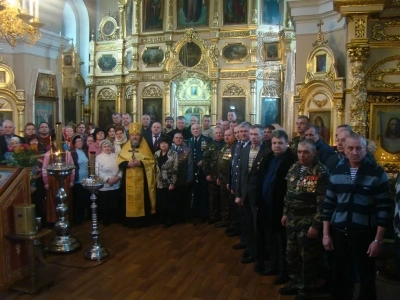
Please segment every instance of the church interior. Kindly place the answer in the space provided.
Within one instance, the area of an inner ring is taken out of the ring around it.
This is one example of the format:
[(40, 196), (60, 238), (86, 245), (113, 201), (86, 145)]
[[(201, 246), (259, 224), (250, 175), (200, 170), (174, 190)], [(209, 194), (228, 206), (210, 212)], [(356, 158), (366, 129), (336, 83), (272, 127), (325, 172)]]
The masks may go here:
[[(238, 120), (263, 125), (279, 123), (293, 139), (296, 135), (296, 117), (304, 114), (326, 131), (326, 143), (335, 145), (335, 127), (348, 123), (354, 130), (376, 144), (375, 158), (393, 180), (400, 170), (400, 137), (395, 141), (388, 141), (385, 135), (392, 119), (398, 120), (397, 129), (400, 133), (400, 34), (400, 0), (247, 0), (239, 1), (217, 0), (178, 1), (172, 0), (0, 0), (0, 121), (13, 120), (16, 133), (22, 136), (25, 124), (47, 122), (55, 129), (57, 121), (63, 124), (93, 123), (103, 128), (112, 123), (113, 112), (130, 114), (133, 122), (140, 122), (142, 114), (149, 114), (152, 121), (164, 122), (164, 118), (184, 116), (188, 124), (192, 116), (210, 115), (212, 125), (232, 111), (236, 112)], [(250, 267), (238, 264), (239, 256), (231, 251), (232, 241), (223, 234), (224, 230), (187, 224), (179, 228), (173, 228), (166, 234), (161, 228), (134, 230), (116, 227), (102, 228), (102, 242), (112, 249), (111, 259), (92, 266), (82, 260), (82, 267), (75, 266), (72, 259), (64, 258), (62, 264), (42, 263), (41, 270), (55, 281), (54, 286), (35, 297), (6, 291), (13, 282), (27, 274), (28, 259), (20, 257), (21, 244), (11, 249), (7, 240), (1, 243), (0, 254), (8, 262), (0, 275), (0, 298), (5, 299), (167, 299), (278, 299), (277, 289), (268, 277), (256, 277)], [(90, 245), (90, 223), (72, 231)], [(391, 284), (379, 284), (384, 299), (396, 299)], [(35, 17), (29, 22), (18, 16), (24, 9)], [(1, 217), (4, 229), (8, 218)], [(10, 256), (20, 258), (16, 263)]]

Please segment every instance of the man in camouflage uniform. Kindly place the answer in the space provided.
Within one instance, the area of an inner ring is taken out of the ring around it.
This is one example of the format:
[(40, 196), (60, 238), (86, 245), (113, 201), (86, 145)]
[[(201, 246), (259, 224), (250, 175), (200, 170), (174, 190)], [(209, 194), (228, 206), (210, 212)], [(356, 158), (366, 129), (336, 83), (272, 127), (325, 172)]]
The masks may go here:
[(219, 185), (217, 184), (218, 172), (218, 156), (223, 146), (224, 142), (224, 131), (221, 126), (216, 126), (213, 130), (214, 140), (208, 144), (204, 151), (203, 156), (203, 169), (206, 179), (208, 183), (209, 203), (209, 223), (213, 224), (220, 221), (221, 217), (220, 212), (221, 206)]
[(309, 119), (307, 116), (301, 115), (297, 117), (296, 125), (297, 131), (299, 135), (293, 138), (291, 142), (290, 141), (289, 146), (296, 155), (297, 155), (297, 147), (300, 141), (304, 140), (305, 136), (305, 130), (309, 123)]
[(229, 129), (224, 132), (224, 138), (225, 144), (219, 153), (217, 167), (218, 165), (218, 176), (217, 183), (219, 186), (220, 191), (221, 211), (221, 221), (215, 224), (216, 227), (227, 227), (230, 225), (231, 215), (230, 210), (231, 199), (233, 196), (228, 189), (230, 167), (232, 159), (232, 146), (236, 140), (234, 134), (233, 129)]
[(317, 153), (314, 142), (308, 140), (304, 140), (298, 143), (298, 160), (289, 170), (286, 178), (287, 182), (287, 192), (284, 204), (284, 208), (282, 220), (282, 225), (286, 226), (287, 240), (286, 254), (289, 274), (295, 275), (293, 279), (289, 284), (289, 286), (281, 288), (279, 292), (284, 295), (298, 294), (295, 299), (309, 299), (309, 295), (312, 284), (316, 277), (320, 245), (320, 241), (319, 237), (322, 230), (322, 208), (329, 179), (327, 168), (317, 160)]

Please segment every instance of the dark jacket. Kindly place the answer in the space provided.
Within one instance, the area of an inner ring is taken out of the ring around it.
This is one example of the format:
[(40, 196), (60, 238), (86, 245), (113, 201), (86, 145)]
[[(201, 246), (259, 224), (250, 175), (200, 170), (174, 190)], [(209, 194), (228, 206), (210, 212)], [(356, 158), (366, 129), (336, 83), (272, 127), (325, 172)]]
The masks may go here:
[(153, 154), (155, 154), (156, 151), (160, 150), (160, 139), (163, 138), (169, 139), (171, 138), (167, 135), (163, 133), (160, 133), (158, 140), (158, 143), (156, 148), (155, 150), (153, 140), (153, 136), (151, 133), (150, 135), (148, 134), (144, 136), (145, 139), (149, 147)]
[(266, 218), (268, 224), (272, 226), (272, 228), (277, 229), (282, 227), (281, 223), (281, 219), (283, 214), (284, 198), (286, 196), (287, 186), (287, 182), (286, 177), (289, 169), (298, 159), (297, 157), (289, 147), (284, 154), (283, 152), (281, 159), (281, 162), (277, 170), (273, 181), (269, 182), (270, 187), (272, 190), (272, 201), (267, 203), (262, 194), (264, 179), (270, 165), (271, 161), (274, 156), (272, 152), (267, 154), (264, 158), (262, 163), (257, 190), (261, 193), (258, 199), (258, 205), (265, 206), (267, 211), (268, 215), (262, 217)]
[[(75, 183), (78, 179), (79, 173), (78, 154), (76, 152), (75, 148), (70, 151), (75, 167), (75, 176), (74, 181)], [(88, 158), (88, 149), (86, 148), (82, 148), (83, 151)]]
[(318, 158), (321, 163), (324, 164), (331, 155), (334, 154), (334, 150), (332, 149), (330, 145), (326, 144), (321, 138), (314, 144), (316, 145), (317, 155)]
[(238, 182), (235, 194), (236, 194), (236, 197), (242, 198), (243, 202), (247, 197), (251, 205), (255, 205), (257, 200), (257, 196), (258, 194), (256, 188), (257, 188), (258, 180), (261, 171), (260, 169), (261, 163), (266, 153), (266, 144), (261, 144), (260, 148), (254, 160), (250, 171), (248, 170), (249, 158), (249, 154), (252, 146), (242, 148), (240, 157), (239, 168), (239, 173)]

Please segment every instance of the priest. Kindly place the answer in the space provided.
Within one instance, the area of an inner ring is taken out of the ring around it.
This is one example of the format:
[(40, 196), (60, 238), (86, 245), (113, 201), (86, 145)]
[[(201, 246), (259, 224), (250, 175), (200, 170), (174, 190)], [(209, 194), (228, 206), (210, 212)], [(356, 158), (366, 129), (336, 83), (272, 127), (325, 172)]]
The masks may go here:
[(123, 196), (123, 210), (124, 216), (122, 219), (124, 227), (142, 227), (151, 225), (153, 221), (152, 215), (154, 215), (156, 210), (155, 206), (156, 194), (155, 169), (155, 164), (154, 157), (146, 141), (141, 134), (141, 125), (138, 123), (131, 123), (129, 126), (129, 142), (125, 144), (118, 155), (117, 162), (120, 168), (123, 172), (123, 176), (121, 184), (121, 188)]

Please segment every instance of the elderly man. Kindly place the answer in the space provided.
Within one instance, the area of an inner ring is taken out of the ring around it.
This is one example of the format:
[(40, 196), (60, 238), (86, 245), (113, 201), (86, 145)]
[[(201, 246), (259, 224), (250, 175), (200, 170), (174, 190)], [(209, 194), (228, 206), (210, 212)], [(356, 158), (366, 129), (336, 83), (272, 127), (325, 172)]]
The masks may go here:
[(390, 226), (391, 214), (391, 204), (388, 179), (384, 169), (366, 157), (367, 153), (366, 139), (356, 134), (351, 134), (345, 141), (346, 160), (332, 172), (324, 203), (323, 218), (323, 245), (327, 251), (333, 251), (334, 274), (331, 295), (331, 299), (353, 299), (353, 280), (346, 280), (351, 273), (351, 269), (355, 261), (360, 280), (360, 286), (359, 299), (377, 299), (375, 280), (375, 258), (381, 253), (385, 228)]
[(122, 225), (129, 227), (141, 227), (151, 225), (151, 220), (150, 216), (155, 213), (156, 188), (155, 179), (154, 157), (146, 141), (141, 135), (141, 125), (138, 123), (131, 123), (129, 126), (129, 142), (125, 144), (121, 150), (117, 159), (119, 166), (123, 171), (123, 177), (121, 183), (121, 189), (125, 200), (124, 204), (125, 218)]
[(191, 126), (192, 136), (188, 142), (193, 154), (194, 177), (193, 192), (193, 204), (194, 216), (200, 218), (201, 222), (205, 222), (208, 217), (208, 191), (206, 177), (203, 168), (203, 153), (211, 139), (202, 135), (200, 125), (196, 123)]
[(289, 295), (298, 293), (297, 299), (309, 299), (313, 283), (317, 277), (320, 243), (318, 238), (322, 228), (322, 207), (329, 178), (328, 172), (325, 166), (318, 161), (316, 148), (313, 141), (306, 139), (299, 142), (297, 149), (298, 157), (299, 161), (292, 166), (288, 172), (286, 177), (287, 183), (287, 191), (284, 203), (283, 216), (281, 220), (282, 225), (286, 227), (287, 242), (286, 251), (287, 265), (289, 273), (295, 276), (288, 286), (280, 289), (279, 292), (284, 295)]
[(220, 201), (221, 205), (220, 207), (221, 217), (221, 221), (215, 224), (216, 227), (228, 227), (230, 224), (232, 215), (231, 212), (231, 204), (233, 203), (229, 187), (230, 168), (232, 160), (232, 146), (236, 141), (233, 129), (229, 129), (224, 132), (224, 140), (225, 144), (221, 150), (218, 154), (217, 173), (218, 176), (217, 181), (217, 185), (219, 185)]
[(345, 152), (345, 142), (347, 138), (348, 137), (355, 132), (352, 131), (347, 129), (342, 129), (336, 136), (337, 149), (337, 153), (332, 154), (326, 161), (325, 164), (331, 174), (337, 166), (343, 164), (345, 160), (346, 157)]
[(229, 121), (223, 121), (222, 123), (222, 127), (224, 131), (230, 128)]
[(294, 137), (290, 143), (289, 142), (289, 146), (296, 155), (297, 153), (297, 146), (299, 142), (305, 138), (305, 135), (304, 137), (306, 126), (307, 126), (309, 122), (309, 118), (308, 117), (304, 115), (299, 115), (296, 122), (297, 133), (298, 131), (298, 136)]
[(25, 142), (24, 138), (14, 134), (15, 127), (13, 122), (10, 120), (6, 120), (2, 123), (3, 127), (4, 135), (0, 136), (0, 145), (1, 157), (0, 161), (4, 161), (4, 153), (9, 152), (8, 148), (10, 145), (10, 141), (12, 137), (17, 137), (20, 139), (21, 143)]
[(123, 126), (122, 125), (122, 115), (119, 113), (113, 113), (112, 117), (113, 123), (112, 125), (119, 127)]
[(315, 144), (317, 152), (317, 157), (321, 163), (325, 164), (327, 160), (334, 152), (332, 148), (327, 144), (326, 144), (320, 136), (320, 131), (321, 131), (320, 127), (319, 127), (315, 125), (308, 125), (305, 130), (305, 134), (304, 135), (306, 139), (308, 139), (312, 140)]
[(178, 171), (177, 180), (175, 184), (174, 193), (177, 203), (177, 222), (184, 222), (190, 218), (190, 212), (189, 214), (191, 195), (191, 188), (193, 180), (194, 173), (193, 172), (193, 158), (192, 149), (188, 147), (183, 144), (183, 136), (181, 132), (176, 132), (173, 139), (173, 143), (172, 150), (177, 152), (178, 158)]
[(249, 129), (251, 145), (250, 147), (242, 148), (240, 155), (238, 180), (235, 193), (236, 197), (235, 202), (239, 205), (243, 206), (245, 229), (245, 236), (247, 240), (247, 255), (240, 261), (243, 263), (250, 263), (255, 261), (256, 251), (256, 243), (257, 201), (260, 193), (257, 191), (258, 179), (261, 173), (260, 166), (261, 159), (265, 155), (266, 147), (262, 142), (263, 136), (263, 129), (258, 125), (254, 125)]
[(208, 183), (209, 203), (209, 224), (213, 224), (221, 220), (221, 214), (220, 207), (221, 209), (220, 191), (218, 183), (217, 185), (218, 173), (218, 156), (224, 144), (224, 130), (219, 126), (213, 128), (214, 134), (214, 140), (208, 144), (204, 151), (203, 158), (203, 168), (206, 179)]

